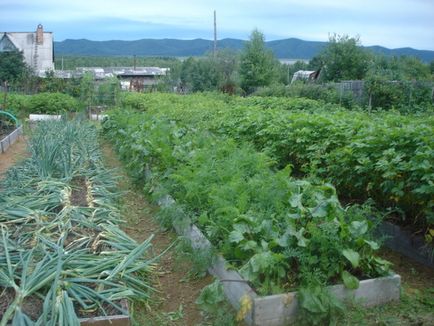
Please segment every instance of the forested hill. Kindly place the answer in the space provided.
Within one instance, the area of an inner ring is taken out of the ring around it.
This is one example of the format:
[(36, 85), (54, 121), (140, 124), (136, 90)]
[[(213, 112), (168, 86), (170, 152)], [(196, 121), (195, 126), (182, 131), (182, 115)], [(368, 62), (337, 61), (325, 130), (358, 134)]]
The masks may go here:
[[(54, 47), (55, 55), (120, 56), (138, 55), (141, 56), (175, 56), (179, 57), (190, 56), (202, 56), (213, 48), (213, 41), (202, 39), (187, 40), (171, 39), (144, 39), (132, 41), (123, 41), (119, 40), (105, 41), (94, 41), (83, 39), (76, 40), (68, 39), (61, 42), (54, 42)], [(265, 43), (274, 53), (279, 58), (311, 59), (314, 56), (327, 44), (326, 42), (306, 41), (294, 38), (271, 41)], [(390, 49), (379, 46), (366, 47), (377, 53), (399, 56), (404, 55), (417, 57), (426, 62), (434, 61), (434, 51), (420, 50), (409, 48)], [(237, 39), (223, 39), (218, 41), (218, 48), (231, 48), (237, 50), (241, 49), (245, 41)]]

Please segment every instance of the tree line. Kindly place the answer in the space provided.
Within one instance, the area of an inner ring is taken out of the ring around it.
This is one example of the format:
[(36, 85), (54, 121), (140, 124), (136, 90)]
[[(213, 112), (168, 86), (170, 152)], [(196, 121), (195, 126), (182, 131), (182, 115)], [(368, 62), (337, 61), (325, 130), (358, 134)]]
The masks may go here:
[[(201, 57), (192, 57), (181, 60), (176, 58), (122, 57), (72, 57), (56, 58), (56, 68), (73, 69), (79, 66), (157, 66), (170, 68), (170, 74), (162, 79), (157, 89), (161, 91), (195, 92), (210, 91), (220, 91), (231, 94), (251, 95), (300, 96), (340, 103), (351, 107), (356, 101), (348, 94), (340, 94), (332, 84), (347, 80), (363, 80), (366, 97), (363, 104), (387, 109), (394, 108), (402, 103), (415, 106), (432, 105), (432, 97), (434, 69), (434, 61), (427, 64), (414, 57), (390, 57), (374, 54), (361, 46), (360, 38), (334, 34), (329, 37), (328, 45), (317, 55), (308, 62), (299, 61), (294, 64), (281, 63), (266, 46), (264, 34), (257, 30), (253, 30), (244, 48), (239, 52), (229, 49), (222, 49)], [(20, 52), (2, 52), (0, 56), (0, 79), (3, 84), (16, 85), (37, 91), (54, 91), (67, 92), (74, 96), (80, 81), (71, 80), (65, 81), (48, 74), (43, 80), (31, 77), (31, 70), (25, 65)], [(299, 70), (312, 70), (320, 72), (315, 84), (303, 82), (288, 87), (294, 73)]]

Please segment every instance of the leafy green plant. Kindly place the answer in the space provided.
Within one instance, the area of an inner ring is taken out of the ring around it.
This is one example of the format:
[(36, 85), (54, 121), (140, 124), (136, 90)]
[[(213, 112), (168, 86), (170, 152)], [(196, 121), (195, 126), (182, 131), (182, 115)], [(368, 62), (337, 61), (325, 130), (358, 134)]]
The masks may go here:
[(49, 114), (61, 114), (65, 112), (75, 111), (79, 110), (80, 106), (78, 101), (72, 97), (68, 95), (60, 93), (40, 93), (30, 97), (28, 101), (27, 111), (28, 113)]
[(196, 301), (196, 303), (205, 315), (206, 319), (210, 320), (209, 324), (217, 326), (218, 325), (224, 325), (233, 326), (237, 325), (233, 313), (229, 311), (229, 307), (225, 303), (225, 298), (222, 285), (217, 279), (214, 282), (207, 286), (203, 288), (199, 296)]

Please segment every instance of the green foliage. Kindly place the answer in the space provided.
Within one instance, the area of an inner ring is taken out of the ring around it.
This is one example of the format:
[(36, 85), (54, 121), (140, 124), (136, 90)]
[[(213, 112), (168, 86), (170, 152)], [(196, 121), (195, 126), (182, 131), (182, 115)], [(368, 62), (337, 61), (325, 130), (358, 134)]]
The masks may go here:
[(428, 112), (433, 110), (433, 106), (432, 89), (434, 85), (429, 79), (429, 75), (428, 67), (415, 59), (397, 58), (388, 59), (384, 58), (378, 58), (376, 63), (371, 68), (368, 72), (365, 82), (366, 98), (366, 103), (375, 108), (381, 108), (387, 110), (396, 109), (404, 113), (413, 112)]
[(224, 49), (216, 52), (214, 57), (212, 53), (205, 57), (199, 58), (195, 58), (191, 57), (184, 61), (183, 60), (180, 76), (181, 90), (185, 92), (194, 92), (213, 91), (220, 90), (226, 93), (233, 94), (238, 91), (236, 71), (238, 64), (238, 55), (232, 51)]
[(98, 86), (96, 102), (100, 105), (111, 106), (117, 106), (121, 91), (119, 82), (116, 77), (106, 78), (102, 83), (101, 82)]
[(13, 93), (8, 93), (6, 97), (6, 103), (3, 103), (3, 109), (4, 109), (16, 115), (23, 112), (27, 111), (28, 109), (29, 102), (30, 96), (17, 94)]
[(93, 105), (95, 101), (96, 89), (93, 76), (90, 72), (86, 72), (81, 79), (80, 84), (80, 101), (86, 105), (88, 107)]
[(326, 84), (306, 83), (298, 80), (289, 86), (279, 85), (272, 85), (268, 87), (260, 88), (252, 94), (256, 96), (271, 97), (305, 98), (308, 99), (321, 101), (324, 107), (324, 103), (331, 104), (337, 104), (349, 109), (355, 109), (356, 104), (352, 93), (347, 91), (341, 95), (338, 91), (336, 85), (332, 83)]
[(5, 51), (0, 53), (0, 82), (2, 83), (6, 82), (11, 83), (18, 81), (24, 78), (29, 74), (29, 69), (25, 63), (24, 58), (22, 52), (14, 51)]
[(319, 55), (317, 61), (321, 62), (321, 68), (323, 69), (322, 78), (326, 81), (357, 80), (363, 79), (367, 70), (369, 59), (368, 53), (360, 46), (360, 42), (358, 37), (350, 37), (347, 35), (339, 35), (335, 34), (329, 37), (329, 43)]
[[(181, 237), (178, 241), (176, 248), (177, 254), (177, 260), (181, 261), (188, 261), (190, 265), (190, 269), (188, 277), (198, 278), (206, 276), (209, 267), (215, 262), (216, 254), (212, 248), (205, 249), (203, 248), (199, 249), (195, 249), (192, 245), (191, 241), (187, 238)], [(171, 222), (173, 223), (173, 219)]]
[(68, 95), (60, 93), (40, 93), (29, 97), (27, 104), (27, 109), (28, 113), (51, 114), (60, 114), (66, 112), (76, 111), (80, 109), (80, 105), (78, 101), (72, 97)]
[(55, 77), (54, 72), (55, 71), (47, 71), (45, 74), (45, 78), (41, 78), (39, 82), (39, 92), (64, 92), (66, 88), (69, 81), (68, 81), (64, 79)]
[[(146, 181), (145, 190), (161, 194), (160, 187), (173, 196), (191, 221), (197, 224), (217, 248), (255, 287), (259, 293), (278, 293), (305, 284), (327, 285), (332, 279), (341, 278), (344, 269), (350, 274), (375, 276), (387, 274), (388, 266), (380, 266), (372, 257), (377, 247), (370, 237), (368, 230), (373, 225), (366, 221), (366, 216), (353, 210), (344, 210), (340, 205), (334, 188), (326, 183), (292, 179), (290, 166), (276, 173), (271, 169), (276, 163), (264, 153), (256, 152), (252, 145), (211, 133), (209, 128), (216, 124), (213, 120), (225, 113), (239, 112), (244, 116), (246, 112), (242, 110), (223, 110), (215, 108), (215, 102), (209, 102), (210, 108), (204, 103), (196, 110), (183, 106), (192, 100), (187, 97), (156, 95), (143, 96), (149, 99), (145, 113), (126, 110), (114, 111), (103, 127), (114, 142), (130, 173), (139, 181)], [(346, 256), (351, 249), (359, 254), (358, 264), (353, 266)], [(176, 208), (166, 218), (185, 220), (184, 214)], [(259, 109), (263, 112), (273, 112), (277, 110)], [(169, 101), (167, 105), (163, 102), (166, 96)], [(351, 287), (355, 282), (347, 282)], [(233, 123), (240, 122), (232, 118)]]
[(239, 72), (241, 81), (241, 86), (245, 92), (250, 93), (258, 87), (267, 86), (271, 84), (276, 78), (276, 62), (272, 52), (265, 47), (265, 40), (264, 36), (260, 31), (255, 30), (250, 34), (250, 39), (246, 44), (241, 54), (240, 63), (240, 68)]
[(433, 176), (429, 169), (433, 160), (433, 152), (429, 144), (433, 136), (432, 117), (401, 116), (394, 114), (384, 114), (368, 115), (364, 113), (337, 111), (330, 112), (318, 111), (314, 115), (306, 112), (284, 112), (277, 110), (263, 110), (255, 108), (226, 111), (221, 116), (220, 123), (215, 127), (219, 132), (254, 143), (257, 149), (266, 151), (271, 157), (275, 158), (281, 167), (292, 164), (297, 171), (318, 176), (331, 181), (337, 186), (339, 192), (345, 195), (347, 199), (365, 200), (369, 197), (373, 198), (379, 207), (398, 207), (408, 217), (404, 223), (415, 223), (424, 229), (433, 223), (432, 206), (433, 187), (431, 187)]
[(130, 108), (141, 111), (145, 111), (146, 109), (146, 101), (143, 101), (143, 97), (142, 94), (135, 92), (124, 92), (120, 94), (120, 102), (121, 106)]
[(340, 315), (337, 324), (342, 325), (431, 325), (434, 319), (433, 308), (433, 302), (434, 288), (431, 287), (418, 289), (408, 288), (404, 286), (401, 291), (400, 301), (394, 304), (385, 305), (376, 307), (367, 308), (362, 306), (356, 302), (351, 305), (344, 313)]
[(211, 58), (195, 58), (191, 57), (183, 62), (182, 67), (180, 78), (182, 87), (186, 90), (193, 92), (207, 91), (216, 90), (219, 84), (219, 72), (216, 66)]
[(225, 304), (225, 298), (222, 285), (217, 279), (214, 282), (202, 289), (201, 293), (196, 301), (196, 303), (201, 310), (204, 314), (206, 319), (213, 321), (210, 323), (206, 323), (206, 325), (210, 325), (217, 326), (222, 325), (233, 326), (237, 325), (233, 314)]
[[(350, 112), (325, 105), (322, 109), (320, 103), (298, 99), (247, 97), (248, 98), (227, 97), (216, 94), (198, 94), (187, 96), (181, 96), (166, 94), (143, 94), (136, 97), (137, 103), (141, 103), (151, 115), (169, 115), (176, 120), (199, 127), (211, 129), (216, 133), (230, 136), (238, 140), (251, 142), (257, 150), (264, 151), (277, 162), (277, 166), (284, 167), (289, 164), (293, 165), (296, 174), (305, 174), (314, 175), (332, 182), (346, 199), (362, 201), (372, 197), (379, 208), (392, 208), (403, 213), (401, 223), (414, 225), (424, 229), (433, 222), (432, 211), (432, 175), (430, 168), (434, 156), (429, 142), (433, 137), (432, 116), (402, 116), (393, 112), (369, 114), (361, 112)], [(163, 133), (162, 139), (166, 139), (167, 135)]]
[(343, 314), (345, 308), (340, 301), (339, 301), (330, 293), (326, 289), (319, 287), (308, 287), (299, 289), (299, 295), (301, 308), (301, 313), (299, 317), (300, 324), (307, 325), (322, 325), (326, 324), (333, 325), (337, 325), (337, 320), (339, 316)]

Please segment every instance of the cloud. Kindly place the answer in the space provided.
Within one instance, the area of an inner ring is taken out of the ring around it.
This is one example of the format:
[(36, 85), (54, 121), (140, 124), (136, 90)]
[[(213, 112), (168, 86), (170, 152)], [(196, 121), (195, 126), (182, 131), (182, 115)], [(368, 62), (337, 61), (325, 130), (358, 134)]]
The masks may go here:
[(212, 39), (213, 17), (213, 9), (217, 10), (218, 32), (219, 37), (240, 37), (246, 39), (251, 31), (255, 27), (264, 32), (268, 40), (282, 38), (296, 37), (305, 39), (326, 41), (329, 33), (337, 32), (341, 34), (360, 35), (364, 45), (380, 44), (391, 47), (410, 46), (420, 48), (434, 49), (434, 24), (433, 19), (434, 1), (430, 0), (363, 0), (304, 0), (229, 0), (211, 1), (189, 0), (162, 0), (158, 1), (128, 0), (119, 1), (111, 0), (40, 0), (36, 1), (20, 0), (0, 0), (0, 30), (17, 29), (34, 29), (39, 22), (55, 33), (56, 39), (76, 38), (79, 30), (82, 38), (111, 39), (115, 36), (124, 39), (131, 39), (144, 34), (156, 38), (166, 37), (187, 38), (203, 37)]

